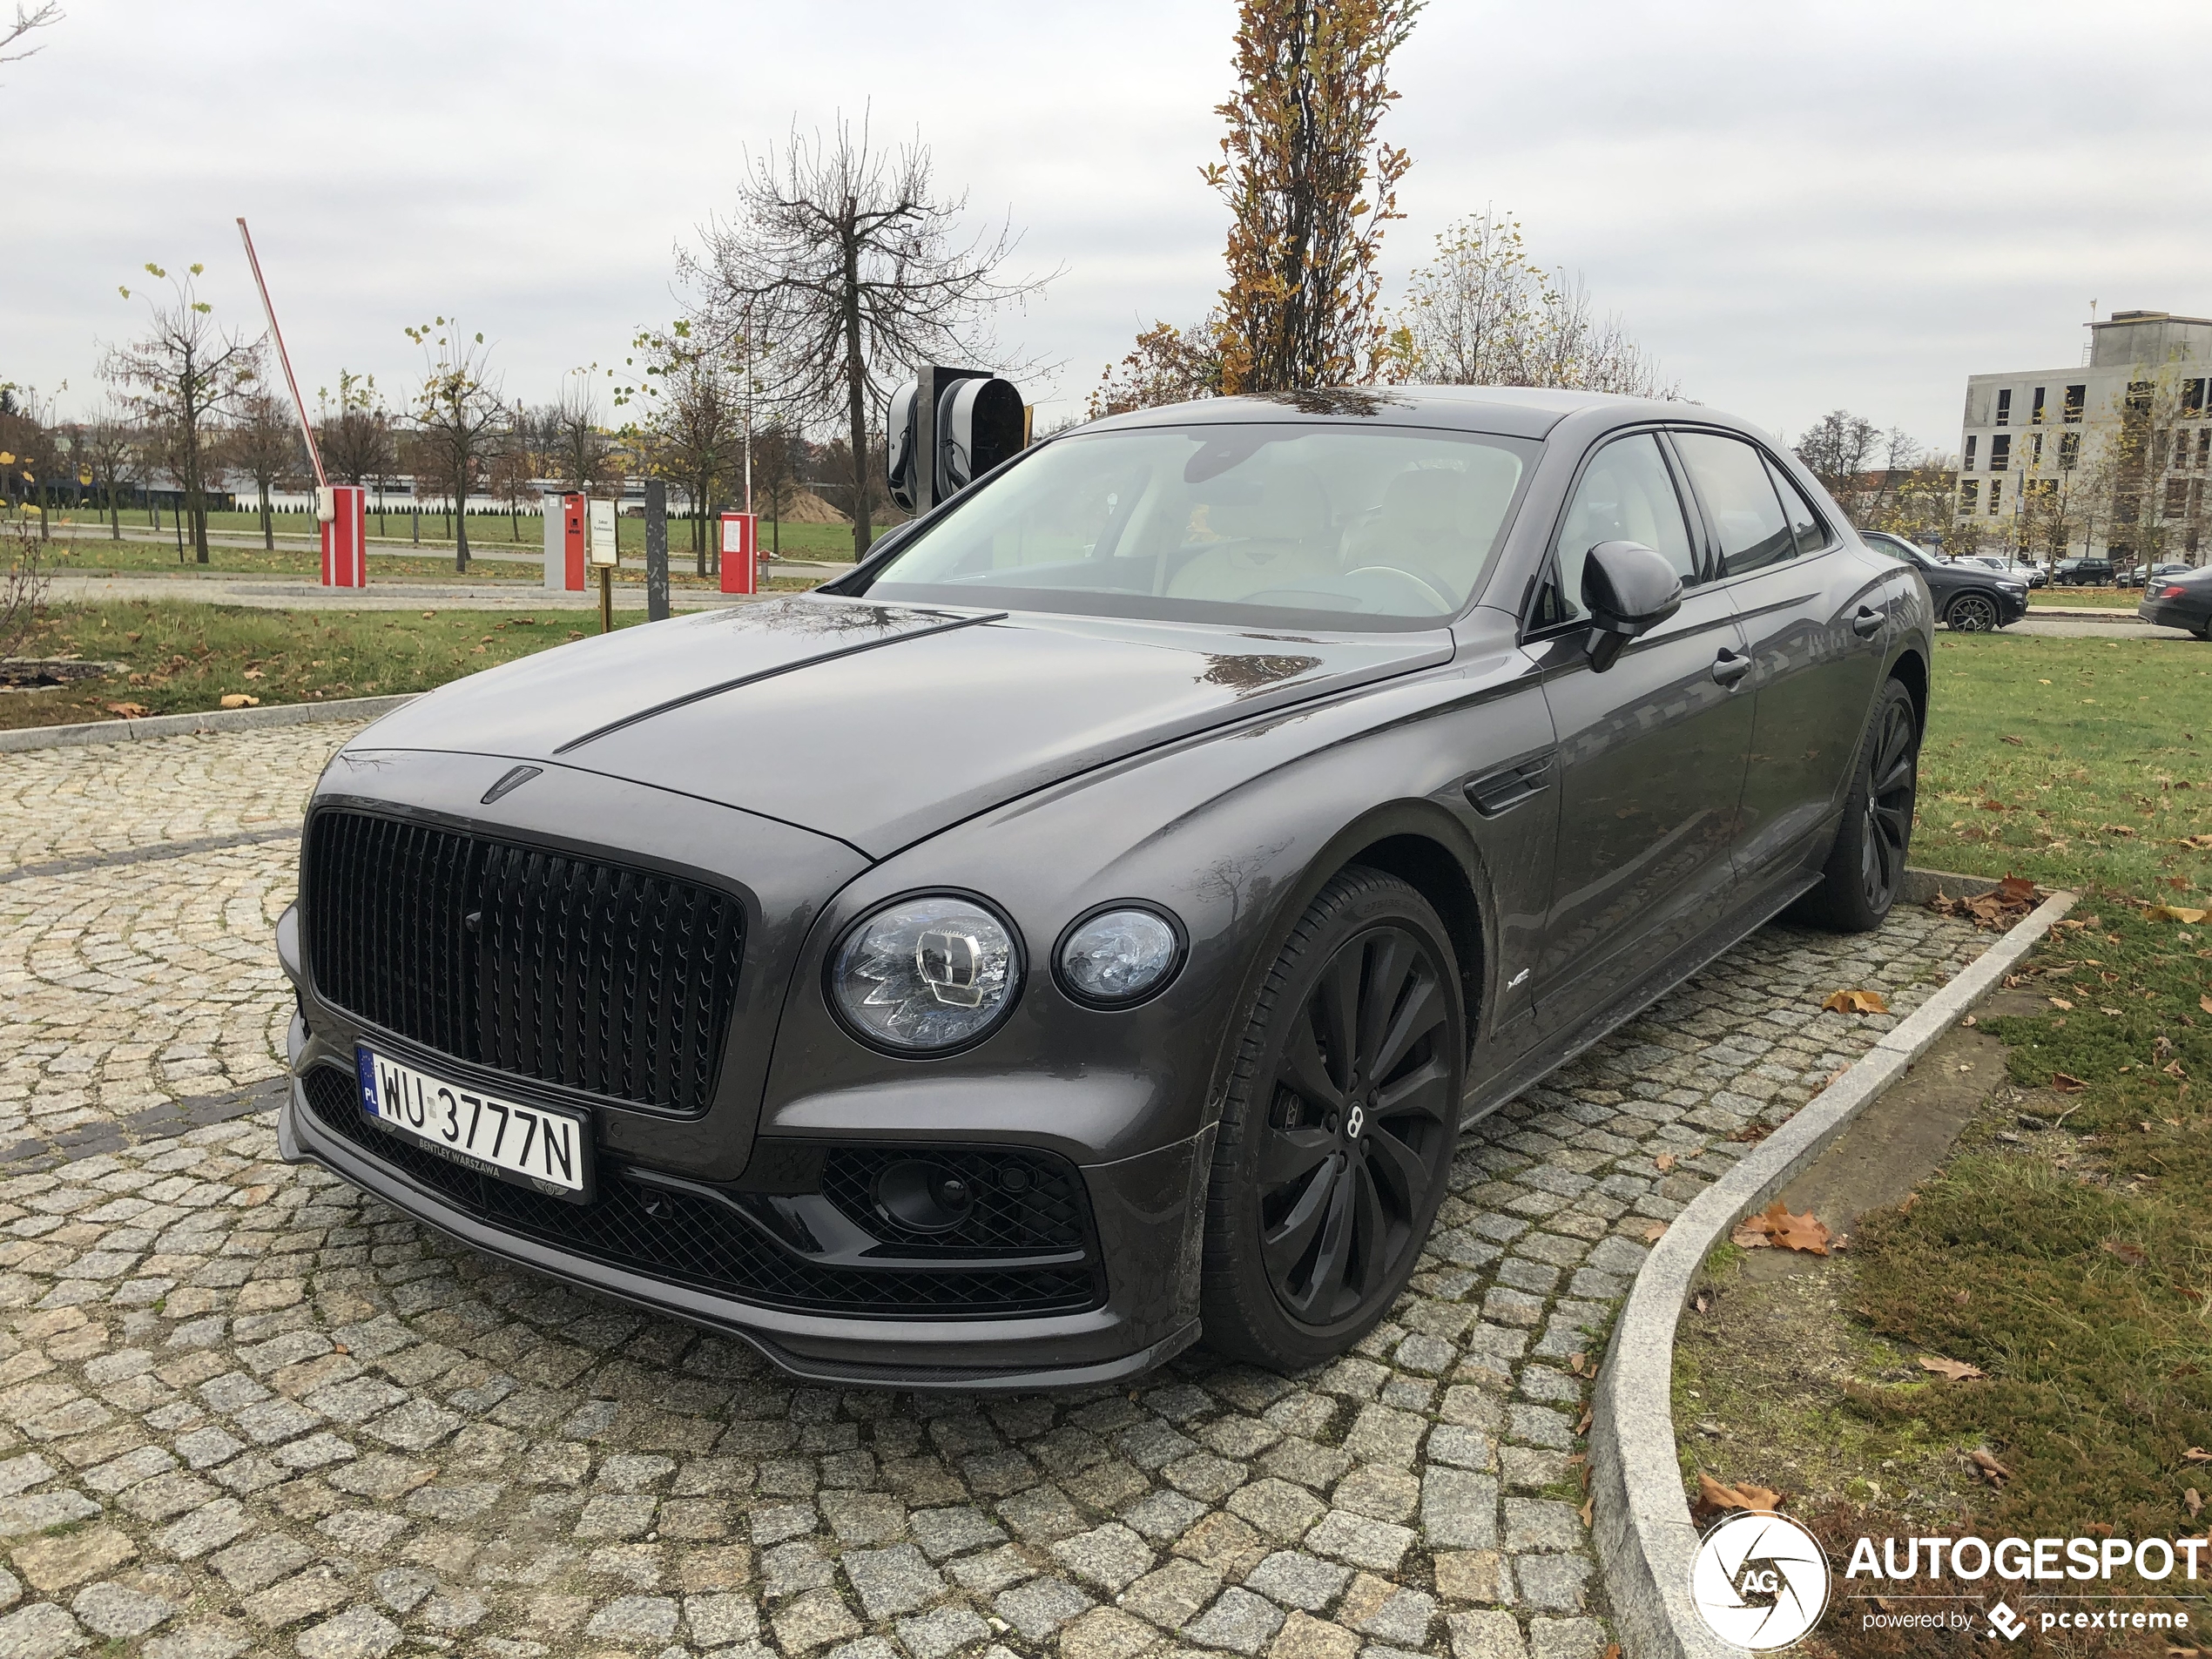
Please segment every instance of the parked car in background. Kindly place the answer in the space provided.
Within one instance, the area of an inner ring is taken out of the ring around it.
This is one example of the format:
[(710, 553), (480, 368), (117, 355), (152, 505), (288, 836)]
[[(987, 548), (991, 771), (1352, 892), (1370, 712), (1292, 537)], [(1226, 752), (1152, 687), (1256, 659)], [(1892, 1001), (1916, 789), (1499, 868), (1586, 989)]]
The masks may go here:
[(1859, 538), (1872, 550), (1919, 569), (1930, 590), (1934, 617), (1953, 631), (1966, 632), (1993, 631), (2020, 620), (2026, 614), (2027, 585), (2024, 577), (1993, 570), (1976, 558), (1945, 563), (1905, 538), (1886, 532), (1862, 531)]
[(2212, 641), (2212, 569), (2194, 569), (2183, 566), (2180, 574), (2160, 577), (2148, 583), (2136, 614), (2144, 621), (2158, 625), (2187, 629), (2200, 638)]
[(307, 808), (298, 902), (278, 921), (277, 954), (300, 995), (278, 1143), (489, 1255), (739, 1338), (790, 1371), (839, 1386), (1004, 1390), (1115, 1385), (1196, 1341), (1279, 1370), (1321, 1364), (1371, 1333), (1422, 1260), (1466, 1123), (1498, 1109), (1786, 907), (1843, 931), (1878, 927), (1902, 887), (1933, 655), (1927, 589), (1912, 569), (1869, 550), (1786, 446), (1696, 405), (1555, 391), (1407, 388), (1217, 398), (1106, 419), (1041, 442), (887, 536), (855, 570), (815, 591), (622, 630), (454, 683), (369, 727), (334, 757)]
[(2040, 564), (2030, 564), (2024, 567), (2020, 572), (2031, 590), (2042, 589), (2047, 585), (2049, 579), (2048, 568)]
[(2011, 568), (2002, 560), (1992, 555), (1960, 555), (1950, 563), (1978, 564), (1997, 571), (2008, 571)]
[(2146, 573), (2140, 564), (2130, 564), (2121, 568), (2116, 571), (2113, 584), (2120, 588), (2139, 588), (2144, 586), (2146, 582)]
[(2051, 579), (2054, 586), (2102, 586), (2115, 585), (2115, 566), (2108, 557), (2075, 556), (2061, 560), (2054, 570)]
[(2151, 566), (2145, 586), (2156, 582), (2189, 576), (2195, 572), (2195, 567), (2182, 562), (2168, 561)]

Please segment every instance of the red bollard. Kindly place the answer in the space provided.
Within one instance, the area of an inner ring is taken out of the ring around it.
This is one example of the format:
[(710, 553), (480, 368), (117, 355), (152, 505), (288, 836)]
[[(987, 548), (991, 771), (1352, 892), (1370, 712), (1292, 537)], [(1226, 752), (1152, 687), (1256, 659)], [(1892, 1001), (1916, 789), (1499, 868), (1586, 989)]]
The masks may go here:
[(730, 594), (753, 594), (758, 593), (757, 517), (755, 514), (726, 512), (720, 515), (721, 531), (720, 591)]
[(320, 524), (322, 586), (360, 589), (366, 587), (366, 491), (364, 488), (341, 485), (319, 489), (317, 504)]

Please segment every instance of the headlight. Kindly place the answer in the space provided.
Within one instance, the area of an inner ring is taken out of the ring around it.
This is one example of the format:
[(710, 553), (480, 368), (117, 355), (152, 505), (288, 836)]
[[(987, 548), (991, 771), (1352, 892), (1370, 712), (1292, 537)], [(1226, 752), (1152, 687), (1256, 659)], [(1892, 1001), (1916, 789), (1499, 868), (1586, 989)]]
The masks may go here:
[(1022, 963), (1010, 927), (995, 913), (974, 900), (951, 894), (929, 894), (896, 900), (868, 916), (848, 933), (833, 963), (830, 988), (833, 1007), (863, 1038), (895, 1050), (916, 1054), (947, 1049), (975, 1041), (994, 1028), (1011, 1007), (1020, 987)]
[(1183, 941), (1177, 927), (1162, 914), (1148, 909), (1121, 905), (1078, 920), (1063, 936), (1057, 951), (1057, 963), (1066, 988), (1081, 1001), (1102, 1006), (1123, 1006), (1145, 997), (1163, 986), (1172, 975), (1183, 955)]

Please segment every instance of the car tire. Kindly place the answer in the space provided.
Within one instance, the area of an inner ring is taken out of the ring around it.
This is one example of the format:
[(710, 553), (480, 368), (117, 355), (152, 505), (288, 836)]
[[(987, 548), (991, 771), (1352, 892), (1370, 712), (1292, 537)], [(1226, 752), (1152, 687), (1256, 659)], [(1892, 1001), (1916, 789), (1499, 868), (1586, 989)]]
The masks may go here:
[(2001, 625), (2000, 610), (1996, 601), (1985, 594), (1972, 590), (1956, 595), (1946, 611), (1946, 624), (1952, 631), (1961, 632), (1993, 631)]
[(1372, 1329), (1395, 1303), (1419, 1258), (1442, 1197), (1458, 1137), (1467, 1051), (1460, 979), (1449, 936), (1433, 907), (1406, 881), (1355, 865), (1329, 880), (1291, 932), (1245, 1015), (1213, 1152), (1201, 1297), (1204, 1342), (1218, 1352), (1281, 1371), (1312, 1366), (1344, 1352)]
[(1879, 927), (1894, 904), (1902, 882), (1912, 827), (1920, 732), (1918, 710), (1909, 690), (1895, 678), (1886, 679), (1871, 711), (1854, 768), (1840, 826), (1820, 881), (1797, 908), (1805, 919), (1839, 933), (1870, 932)]

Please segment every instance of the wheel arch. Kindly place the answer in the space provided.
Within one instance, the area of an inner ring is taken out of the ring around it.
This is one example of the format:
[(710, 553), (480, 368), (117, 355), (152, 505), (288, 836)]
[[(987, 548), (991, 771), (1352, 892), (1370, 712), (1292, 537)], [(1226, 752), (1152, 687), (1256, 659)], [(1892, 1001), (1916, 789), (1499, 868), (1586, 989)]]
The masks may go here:
[(1885, 677), (1903, 684), (1913, 698), (1918, 723), (1922, 731), (1925, 730), (1929, 708), (1930, 677), (1927, 661), (1916, 648), (1907, 647), (1892, 663)]
[[(1407, 881), (1435, 910), (1445, 926), (1460, 974), (1465, 1034), (1471, 1056), (1494, 991), (1488, 977), (1495, 955), (1493, 923), (1496, 912), (1488, 867), (1474, 839), (1447, 809), (1431, 799), (1390, 802), (1363, 813), (1339, 829), (1305, 865), (1296, 881), (1285, 884), (1248, 961), (1235, 1008), (1247, 1008), (1300, 918), (1329, 880), (1348, 867), (1363, 865)], [(1223, 1033), (1212, 1071), (1207, 1121), (1217, 1116), (1234, 1064), (1242, 1024), (1233, 1020)]]

